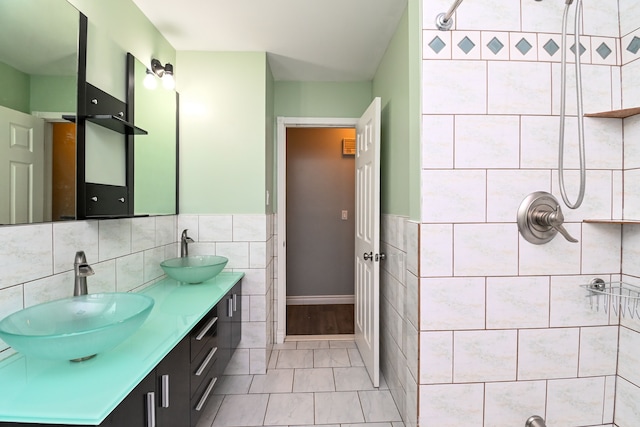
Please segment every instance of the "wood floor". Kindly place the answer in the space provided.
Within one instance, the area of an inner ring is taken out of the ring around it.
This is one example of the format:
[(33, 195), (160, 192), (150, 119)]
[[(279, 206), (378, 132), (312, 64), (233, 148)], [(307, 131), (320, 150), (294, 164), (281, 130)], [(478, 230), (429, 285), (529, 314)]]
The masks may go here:
[(287, 335), (319, 335), (350, 334), (354, 333), (354, 304), (330, 304), (328, 305), (287, 305)]

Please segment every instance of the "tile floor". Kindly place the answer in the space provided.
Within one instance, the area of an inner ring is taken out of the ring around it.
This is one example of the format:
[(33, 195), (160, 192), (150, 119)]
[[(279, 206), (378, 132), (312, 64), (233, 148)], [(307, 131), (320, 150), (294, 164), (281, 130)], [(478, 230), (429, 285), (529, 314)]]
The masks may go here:
[(266, 375), (237, 375), (221, 377), (212, 397), (196, 427), (297, 426), (322, 425), (326, 427), (403, 427), (399, 413), (383, 377), (377, 390), (373, 387), (354, 342), (350, 340), (335, 341), (294, 341), (275, 346)]

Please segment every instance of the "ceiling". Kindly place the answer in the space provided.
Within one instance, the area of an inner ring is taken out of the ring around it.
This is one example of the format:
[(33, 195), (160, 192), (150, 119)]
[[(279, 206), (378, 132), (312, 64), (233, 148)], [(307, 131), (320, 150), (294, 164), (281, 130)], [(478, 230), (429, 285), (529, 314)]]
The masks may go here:
[(406, 0), (209, 0), (132, 0), (177, 51), (267, 51), (270, 67), (276, 81), (367, 81), (372, 79), (406, 6)]

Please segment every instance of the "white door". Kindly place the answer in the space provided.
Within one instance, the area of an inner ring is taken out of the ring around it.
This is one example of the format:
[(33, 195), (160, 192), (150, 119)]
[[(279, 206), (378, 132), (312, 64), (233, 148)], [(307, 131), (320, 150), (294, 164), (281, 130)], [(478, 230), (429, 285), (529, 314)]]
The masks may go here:
[(355, 341), (375, 388), (379, 386), (379, 263), (380, 181), (379, 177), (380, 159), (380, 123), (381, 101), (378, 96), (372, 103), (358, 122), (356, 129), (357, 136), (356, 145), (356, 213), (355, 264)]
[(0, 224), (20, 224), (34, 222), (41, 222), (43, 218), (44, 181), (43, 173), (44, 165), (44, 120), (35, 117), (27, 114), (0, 106), (0, 200), (10, 203), (0, 203)]

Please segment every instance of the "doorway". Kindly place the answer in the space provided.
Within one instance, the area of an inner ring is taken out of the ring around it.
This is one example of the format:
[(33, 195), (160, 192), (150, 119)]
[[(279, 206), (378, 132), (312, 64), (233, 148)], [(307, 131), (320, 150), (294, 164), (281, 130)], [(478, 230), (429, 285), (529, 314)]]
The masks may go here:
[(286, 268), (287, 336), (300, 335), (337, 335), (354, 333), (354, 269), (353, 256), (355, 248), (355, 128), (333, 128), (293, 127), (286, 129), (286, 227), (288, 236), (286, 250), (287, 264)]
[[(287, 306), (302, 305), (325, 306), (329, 304), (353, 304), (353, 274), (350, 280), (351, 288), (350, 297), (328, 292), (335, 292), (324, 288), (310, 298), (301, 294), (297, 291), (289, 292), (288, 265), (293, 263), (287, 257), (293, 253), (287, 250), (289, 245), (289, 237), (296, 238), (289, 235), (287, 208), (288, 197), (287, 154), (287, 131), (292, 129), (302, 131), (310, 129), (331, 131), (341, 129), (349, 131), (354, 135), (357, 118), (300, 118), (278, 117), (277, 135), (278, 153), (277, 161), (278, 181), (277, 185), (278, 189), (278, 224), (282, 224), (278, 229), (278, 281), (280, 285), (277, 290), (276, 307), (277, 326), (275, 341), (282, 344), (287, 336)], [(338, 224), (343, 225), (342, 210), (347, 210), (347, 218), (349, 218), (349, 208), (344, 209), (338, 208)], [(343, 259), (345, 263), (353, 264), (353, 252)], [(324, 274), (321, 270), (315, 273), (316, 278), (313, 280), (321, 279)], [(338, 154), (342, 159), (342, 137), (339, 141), (340, 148)], [(303, 310), (314, 309), (320, 311), (326, 307), (308, 307)], [(309, 312), (295, 314), (309, 317)], [(353, 231), (348, 237), (352, 241), (354, 237)], [(302, 336), (292, 334), (290, 339), (296, 336)], [(314, 313), (311, 318), (318, 318)]]

